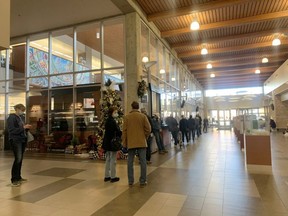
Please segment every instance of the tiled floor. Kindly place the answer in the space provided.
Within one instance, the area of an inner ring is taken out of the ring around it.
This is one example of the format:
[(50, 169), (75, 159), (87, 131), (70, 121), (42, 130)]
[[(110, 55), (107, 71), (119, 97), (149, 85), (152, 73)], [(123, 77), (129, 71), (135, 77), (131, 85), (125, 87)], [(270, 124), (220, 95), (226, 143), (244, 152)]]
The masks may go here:
[[(232, 131), (219, 131), (210, 129), (208, 133), (203, 135), (193, 144), (187, 145), (184, 149), (172, 148), (167, 155), (152, 154), (153, 164), (148, 166), (148, 185), (141, 189), (138, 183), (132, 187), (128, 187), (127, 176), (127, 169), (125, 161), (117, 161), (117, 174), (121, 179), (118, 183), (103, 182), (104, 162), (82, 158), (62, 155), (58, 153), (51, 155), (26, 153), (23, 165), (23, 176), (30, 180), (16, 188), (10, 186), (10, 171), (13, 160), (10, 152), (0, 152), (0, 216), (7, 216), (84, 216), (88, 215), (103, 216), (113, 215), (118, 216), (150, 216), (154, 215), (165, 216), (219, 216), (288, 216), (288, 139), (280, 133), (275, 132), (271, 133), (273, 167), (246, 167), (244, 161), (244, 154), (240, 149), (236, 139)], [(139, 166), (136, 162), (135, 167), (136, 180), (139, 176)]]

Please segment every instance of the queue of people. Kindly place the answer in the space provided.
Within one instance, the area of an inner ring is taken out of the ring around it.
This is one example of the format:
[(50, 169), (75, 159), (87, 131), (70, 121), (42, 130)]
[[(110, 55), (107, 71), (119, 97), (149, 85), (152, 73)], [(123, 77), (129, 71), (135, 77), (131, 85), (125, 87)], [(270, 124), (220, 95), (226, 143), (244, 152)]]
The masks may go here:
[[(134, 182), (134, 160), (135, 156), (138, 156), (140, 165), (140, 176), (139, 180), (141, 188), (147, 184), (147, 164), (151, 164), (151, 148), (153, 137), (155, 137), (159, 155), (168, 153), (164, 146), (161, 134), (162, 126), (162, 122), (159, 115), (155, 114), (150, 117), (144, 107), (139, 112), (139, 103), (135, 101), (131, 105), (132, 111), (124, 117), (124, 121), (122, 131), (114, 118), (118, 118), (118, 111), (116, 107), (110, 107), (108, 113), (108, 117), (105, 124), (105, 131), (103, 139), (102, 147), (105, 152), (106, 156), (104, 178), (104, 182), (117, 182), (121, 179), (116, 175), (117, 149), (113, 148), (114, 143), (113, 138), (117, 137), (122, 139), (122, 146), (127, 149), (128, 153), (127, 168), (128, 182), (129, 186), (133, 186)], [(24, 123), (25, 121), (24, 114), (26, 107), (20, 103), (15, 106), (15, 114), (11, 114), (7, 120), (9, 135), (9, 140), (15, 157), (11, 172), (11, 186), (19, 186), (24, 182), (28, 180), (23, 178), (22, 177), (21, 172), (23, 157), (27, 142), (27, 133), (32, 126)], [(201, 117), (197, 114), (194, 119), (191, 115), (188, 120), (182, 115), (179, 123), (171, 114), (165, 121), (173, 137), (175, 147), (179, 144), (178, 136), (180, 131), (182, 135), (182, 142), (183, 144), (186, 137), (187, 144), (191, 139), (195, 142), (195, 133), (198, 138), (201, 134)], [(204, 119), (204, 123), (203, 132), (207, 131), (207, 126)]]

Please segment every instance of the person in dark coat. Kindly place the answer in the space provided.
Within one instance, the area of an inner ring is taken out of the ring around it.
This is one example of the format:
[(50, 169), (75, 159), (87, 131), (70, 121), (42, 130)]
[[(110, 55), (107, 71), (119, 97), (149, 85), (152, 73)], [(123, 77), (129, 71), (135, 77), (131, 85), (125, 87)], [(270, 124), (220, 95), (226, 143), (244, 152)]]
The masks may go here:
[[(146, 158), (146, 162), (147, 164), (151, 164), (152, 163), (151, 160), (151, 145), (153, 140), (153, 136), (152, 131), (151, 132), (147, 139), (147, 143)], [(150, 116), (148, 114), (145, 108), (141, 108), (140, 110), (142, 114), (143, 112), (144, 116), (145, 114), (149, 122), (151, 129), (152, 127), (152, 120)]]
[(184, 116), (183, 114), (181, 117), (181, 120), (179, 122), (179, 128), (182, 134), (182, 141), (184, 145), (184, 135), (186, 138), (187, 143), (189, 142), (188, 131), (188, 121)]
[(8, 119), (7, 120), (7, 127), (9, 135), (9, 142), (14, 155), (14, 161), (11, 172), (12, 177), (11, 178), (11, 186), (16, 187), (20, 186), (21, 184), (22, 183), (27, 181), (27, 179), (22, 178), (21, 173), (21, 172), (23, 157), (27, 143), (27, 131), (33, 127), (29, 124), (24, 124), (25, 120), (24, 113), (26, 109), (24, 105), (22, 104), (18, 104), (14, 106), (15, 113), (9, 115)]
[(179, 130), (178, 125), (178, 123), (176, 119), (174, 118), (172, 114), (170, 116), (166, 118), (166, 121), (165, 121), (168, 126), (169, 130), (171, 133), (174, 140), (174, 145), (177, 146), (178, 142), (179, 144), (178, 135)]
[(111, 183), (119, 181), (121, 179), (118, 177), (116, 177), (116, 159), (117, 151), (113, 151), (112, 146), (111, 140), (115, 137), (113, 136), (121, 137), (122, 133), (115, 119), (116, 118), (118, 117), (118, 111), (116, 107), (110, 107), (108, 113), (108, 117), (105, 124), (105, 132), (103, 140), (102, 148), (106, 151), (105, 174), (104, 182), (110, 181)]
[(156, 142), (158, 149), (159, 154), (164, 154), (169, 152), (166, 150), (165, 149), (162, 138), (160, 133), (162, 129), (161, 127), (161, 123), (159, 118), (158, 115), (154, 114), (152, 117), (152, 129)]
[(193, 119), (191, 114), (188, 120), (189, 136), (189, 140), (191, 140), (191, 133), (192, 135), (193, 144), (195, 140), (195, 135), (196, 123), (194, 117)]

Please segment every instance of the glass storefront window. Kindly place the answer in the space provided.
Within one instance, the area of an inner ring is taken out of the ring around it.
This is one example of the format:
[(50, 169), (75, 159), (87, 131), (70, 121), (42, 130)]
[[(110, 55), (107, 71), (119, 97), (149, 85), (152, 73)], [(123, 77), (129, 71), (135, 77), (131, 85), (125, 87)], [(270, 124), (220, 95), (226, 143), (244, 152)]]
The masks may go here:
[(37, 88), (35, 88), (30, 90), (28, 94), (28, 105), (26, 109), (26, 120), (33, 126), (31, 131), (36, 137), (39, 141), (44, 141), (44, 136), (47, 135), (48, 131), (48, 115), (47, 117), (48, 111), (48, 90), (44, 90)]
[(76, 80), (75, 78), (76, 85), (82, 85), (93, 84), (97, 83), (100, 84), (101, 82), (101, 71), (93, 71), (95, 72), (91, 72), (77, 73), (76, 76)]
[(100, 112), (100, 108), (99, 104), (101, 97), (100, 86), (94, 86), (93, 87), (89, 87), (77, 88), (76, 91), (77, 98), (76, 96), (75, 117), (75, 129), (77, 138), (79, 141), (79, 143), (87, 143), (88, 139), (92, 139), (91, 136), (95, 135), (97, 132), (97, 127), (99, 122)]
[(14, 106), (17, 104), (22, 103), (25, 107), (26, 103), (26, 96), (25, 91), (15, 91), (11, 92), (10, 90), (8, 101), (8, 113), (15, 113)]
[(125, 60), (124, 47), (124, 28), (123, 21), (122, 17), (117, 19), (109, 20), (104, 22), (104, 52), (103, 54), (104, 68), (119, 67), (123, 67), (124, 65)]
[(0, 135), (4, 134), (3, 133), (4, 128), (5, 128), (4, 124), (5, 120), (5, 94), (0, 94)]
[(92, 70), (101, 68), (101, 40), (102, 36), (100, 30), (100, 24), (98, 23), (95, 23), (91, 24), (78, 27), (76, 31), (77, 31), (76, 57), (76, 71)]
[(39, 77), (35, 78), (30, 78), (29, 80), (29, 84), (30, 88), (33, 87), (48, 88), (48, 77)]
[(49, 61), (48, 46), (49, 48), (48, 41), (48, 34), (43, 34), (45, 35), (40, 35), (34, 36), (30, 38), (29, 51), (29, 67), (30, 77), (37, 76), (46, 76), (48, 75)]
[[(19, 92), (20, 93), (25, 93), (26, 89), (26, 87), (25, 80), (12, 80), (8, 82), (8, 86), (9, 90), (8, 88), (9, 93), (15, 93), (13, 92), (17, 93)], [(25, 101), (25, 98), (24, 99)]]
[(73, 84), (73, 74), (64, 74), (66, 75), (51, 76), (50, 79), (50, 87), (55, 87), (68, 86), (72, 86)]
[(5, 71), (6, 65), (6, 50), (2, 50), (1, 52), (0, 50), (0, 80), (5, 80), (6, 78), (6, 69)]
[(53, 32), (52, 35), (52, 55), (51, 70), (51, 74), (59, 74), (63, 73), (72, 72), (73, 70), (73, 30), (71, 27), (70, 29), (66, 29), (58, 31)]
[(24, 43), (20, 45), (11, 46), (13, 47), (10, 50), (10, 66), (9, 75), (9, 79), (12, 79), (25, 78), (25, 73), (26, 69), (25, 68), (26, 50), (26, 43)]
[(145, 24), (143, 23), (141, 23), (141, 53), (142, 61), (144, 57), (147, 57), (149, 62), (150, 61), (151, 61), (149, 54), (149, 30)]
[(59, 89), (51, 91), (50, 96), (50, 119), (51, 125), (50, 123), (51, 128), (50, 131), (53, 132), (53, 131), (68, 132), (68, 131), (72, 132), (73, 124), (73, 90), (71, 89)]
[[(157, 47), (158, 41), (156, 37), (155, 38), (154, 34), (150, 33), (150, 47), (149, 45), (150, 51), (150, 61), (156, 61), (158, 64), (157, 51)], [(158, 68), (156, 64), (155, 66), (151, 67), (150, 70), (152, 75), (157, 76), (158, 76), (159, 69)]]
[(116, 70), (104, 70), (104, 83), (108, 81), (108, 79), (109, 79), (116, 84), (115, 89), (118, 90), (123, 86), (121, 86), (124, 82), (124, 69), (118, 69)]

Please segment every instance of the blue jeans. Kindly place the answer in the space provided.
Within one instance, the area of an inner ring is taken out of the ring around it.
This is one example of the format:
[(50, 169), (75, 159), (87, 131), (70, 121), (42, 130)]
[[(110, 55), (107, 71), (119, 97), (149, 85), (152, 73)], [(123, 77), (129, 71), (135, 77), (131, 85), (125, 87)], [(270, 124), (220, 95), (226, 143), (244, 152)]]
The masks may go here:
[(23, 157), (24, 151), (25, 153), (26, 144), (26, 140), (21, 141), (15, 140), (9, 140), (11, 147), (12, 150), (14, 155), (14, 161), (11, 172), (11, 182), (13, 182), (21, 180), (21, 172)]
[(155, 137), (156, 142), (158, 149), (159, 152), (165, 150), (163, 143), (162, 138), (160, 134), (160, 131), (158, 130), (154, 130), (153, 133)]
[(117, 152), (115, 151), (106, 151), (106, 155), (105, 170), (105, 178), (112, 177), (110, 178), (115, 178), (116, 176), (116, 158)]
[(127, 165), (128, 171), (128, 182), (129, 184), (133, 184), (134, 182), (134, 167), (133, 162), (134, 164), (134, 158), (136, 154), (136, 152), (138, 152), (140, 165), (140, 176), (139, 180), (140, 184), (144, 184), (146, 182), (147, 178), (146, 174), (147, 172), (146, 159), (146, 148), (134, 148), (132, 149), (128, 149), (128, 167)]

